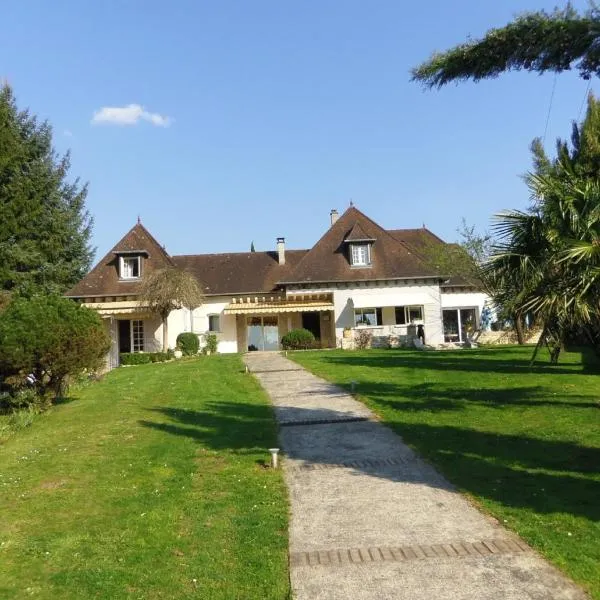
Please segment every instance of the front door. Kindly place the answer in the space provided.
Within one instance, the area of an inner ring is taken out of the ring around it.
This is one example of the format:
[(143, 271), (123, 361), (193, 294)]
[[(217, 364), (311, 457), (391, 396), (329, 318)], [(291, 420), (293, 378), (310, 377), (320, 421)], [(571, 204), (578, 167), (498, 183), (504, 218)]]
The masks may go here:
[(321, 338), (320, 317), (320, 313), (316, 312), (303, 312), (302, 315), (302, 327), (312, 332), (316, 340)]

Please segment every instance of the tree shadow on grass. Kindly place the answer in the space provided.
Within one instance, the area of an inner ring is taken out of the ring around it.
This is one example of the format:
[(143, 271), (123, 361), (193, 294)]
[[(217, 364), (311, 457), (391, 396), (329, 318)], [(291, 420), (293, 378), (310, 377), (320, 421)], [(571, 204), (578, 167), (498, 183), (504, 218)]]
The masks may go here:
[(159, 421), (142, 420), (138, 422), (143, 426), (159, 430), (169, 434), (189, 437), (215, 450), (231, 450), (239, 454), (249, 454), (260, 452), (276, 443), (277, 437), (272, 408), (268, 405), (250, 404), (237, 402), (214, 401), (203, 403), (203, 410), (169, 407), (160, 407), (147, 409), (157, 417), (164, 417)]
[(594, 410), (590, 414), (591, 419), (599, 415), (600, 400), (597, 396), (581, 394), (565, 394), (563, 399), (551, 388), (540, 386), (524, 386), (504, 388), (450, 387), (446, 384), (429, 382), (411, 385), (367, 381), (359, 383), (358, 391), (362, 394), (368, 396), (378, 403), (398, 410), (414, 412), (423, 411), (437, 412), (450, 411), (461, 411), (473, 405), (497, 409), (513, 406), (530, 407), (564, 407)]
[[(454, 485), (477, 496), (511, 507), (531, 509), (538, 513), (567, 513), (596, 521), (600, 519), (600, 482), (599, 478), (600, 448), (582, 446), (575, 443), (477, 431), (463, 427), (404, 423), (391, 423), (391, 427), (426, 458), (439, 468)], [(280, 428), (280, 438), (287, 456), (301, 464), (338, 466), (347, 462), (355, 474), (365, 473), (373, 477), (446, 489), (452, 489), (445, 480), (412, 454), (387, 428), (376, 422), (364, 422), (293, 426)], [(205, 410), (184, 409), (165, 407), (150, 409), (160, 421), (143, 420), (141, 425), (172, 435), (190, 437), (207, 448), (266, 457), (268, 448), (276, 444), (271, 407), (214, 401), (204, 404)], [(347, 417), (347, 413), (306, 408), (306, 421), (331, 420)], [(377, 465), (377, 459), (403, 457), (398, 464)], [(293, 406), (297, 420), (303, 420), (302, 409)]]
[(331, 355), (324, 354), (320, 359), (324, 364), (328, 363), (353, 367), (381, 368), (386, 369), (397, 367), (449, 371), (458, 371), (478, 373), (511, 374), (537, 373), (560, 375), (600, 374), (600, 364), (597, 359), (588, 358), (581, 364), (564, 364), (554, 365), (537, 363), (531, 367), (528, 358), (523, 355), (522, 349), (503, 349), (501, 354), (488, 349), (451, 351), (419, 352), (400, 350), (392, 350), (381, 352), (347, 353)]
[(402, 435), (404, 439), (440, 468), (458, 487), (483, 498), (492, 500), (509, 507), (529, 508), (539, 513), (566, 513), (587, 518), (593, 521), (600, 521), (600, 477), (600, 448), (582, 446), (574, 443), (531, 438), (515, 435), (499, 435), (459, 427), (404, 423), (394, 425), (394, 429)]

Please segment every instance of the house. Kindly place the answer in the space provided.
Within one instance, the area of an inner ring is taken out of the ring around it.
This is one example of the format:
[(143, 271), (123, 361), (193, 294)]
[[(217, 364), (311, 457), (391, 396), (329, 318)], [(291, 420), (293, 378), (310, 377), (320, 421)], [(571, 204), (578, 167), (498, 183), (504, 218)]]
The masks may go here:
[(469, 331), (478, 328), (487, 297), (480, 291), (435, 272), (422, 258), (425, 245), (445, 243), (426, 228), (386, 230), (351, 205), (341, 216), (331, 210), (329, 228), (311, 249), (287, 250), (284, 238), (277, 238), (276, 251), (171, 256), (139, 221), (90, 272), (66, 295), (99, 311), (113, 340), (107, 366), (117, 366), (120, 352), (156, 351), (162, 347), (162, 329), (159, 317), (149, 312), (138, 298), (141, 283), (149, 272), (166, 267), (182, 268), (193, 274), (203, 287), (206, 297), (204, 304), (195, 310), (181, 309), (173, 311), (169, 317), (169, 346), (174, 348), (179, 332), (216, 333), (219, 352), (244, 352), (250, 350), (277, 350), (282, 336), (289, 330), (301, 327), (311, 330), (323, 347), (345, 347), (352, 344), (352, 333), (362, 328), (371, 332), (374, 344), (397, 345), (410, 344), (422, 324), (427, 344), (464, 343)]

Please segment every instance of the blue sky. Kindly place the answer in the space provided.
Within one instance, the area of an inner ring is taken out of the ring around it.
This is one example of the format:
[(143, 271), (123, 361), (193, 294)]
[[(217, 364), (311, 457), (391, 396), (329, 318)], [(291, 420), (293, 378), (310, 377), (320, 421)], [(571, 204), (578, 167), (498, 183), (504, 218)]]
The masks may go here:
[[(162, 1), (5, 0), (2, 4), (3, 33), (0, 37), (0, 75), (13, 85), (19, 104), (53, 123), (57, 150), (72, 149), (72, 174), (91, 184), (87, 205), (95, 220), (93, 242), (100, 258), (135, 222), (137, 215), (172, 254), (247, 251), (253, 239), (258, 250), (274, 248), (276, 236), (285, 236), (290, 248), (310, 247), (327, 229), (330, 209), (344, 210), (350, 201), (387, 228), (427, 226), (442, 237), (453, 241), (462, 216), (482, 230), (488, 227), (492, 214), (506, 208), (524, 208), (529, 195), (520, 177), (530, 166), (529, 143), (544, 132), (554, 77), (517, 73), (475, 84), (450, 85), (439, 91), (426, 91), (411, 81), (409, 71), (437, 49), (442, 50), (507, 22), (515, 13), (527, 9), (552, 8), (556, 1), (431, 0), (426, 2), (332, 0)], [(570, 73), (558, 76), (546, 139), (551, 149), (557, 136), (567, 136), (584, 98), (587, 83)]]

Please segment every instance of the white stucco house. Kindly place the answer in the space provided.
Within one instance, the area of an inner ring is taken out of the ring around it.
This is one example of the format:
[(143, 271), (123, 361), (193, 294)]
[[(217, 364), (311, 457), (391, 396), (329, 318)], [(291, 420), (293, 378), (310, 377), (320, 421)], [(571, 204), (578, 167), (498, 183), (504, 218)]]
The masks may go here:
[(258, 252), (170, 256), (139, 221), (67, 296), (97, 310), (104, 319), (113, 341), (107, 361), (109, 368), (118, 365), (120, 352), (156, 351), (162, 347), (161, 320), (138, 301), (139, 287), (145, 276), (153, 270), (168, 267), (182, 268), (192, 273), (203, 287), (206, 297), (204, 304), (193, 311), (186, 309), (173, 311), (169, 317), (169, 346), (174, 347), (178, 333), (192, 331), (201, 334), (213, 331), (218, 337), (218, 352), (245, 352), (249, 350), (277, 350), (282, 336), (289, 330), (301, 327), (311, 330), (323, 347), (346, 347), (356, 331), (366, 329), (372, 333), (374, 344), (398, 345), (411, 343), (421, 324), (427, 345), (465, 342), (468, 332), (479, 328), (487, 297), (484, 293), (461, 282), (454, 282), (428, 266), (421, 254), (426, 244), (446, 244), (427, 229), (384, 229), (352, 205), (341, 215), (331, 210), (329, 228), (311, 249), (286, 250), (284, 238), (278, 238), (273, 252)]

